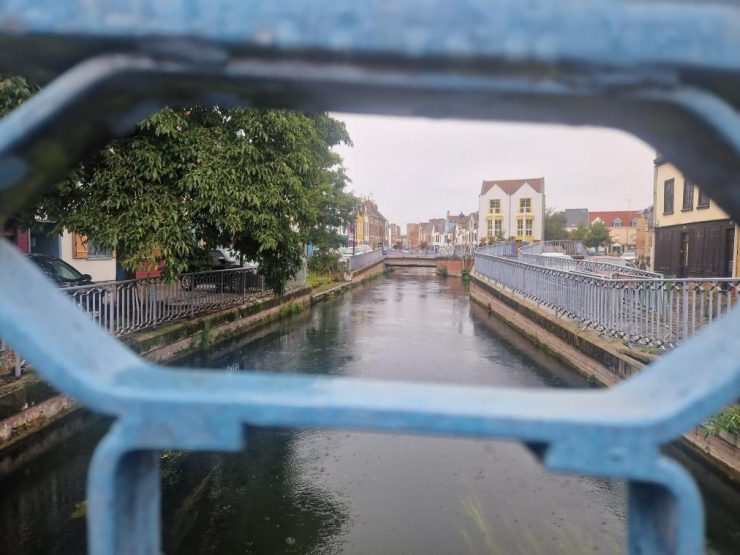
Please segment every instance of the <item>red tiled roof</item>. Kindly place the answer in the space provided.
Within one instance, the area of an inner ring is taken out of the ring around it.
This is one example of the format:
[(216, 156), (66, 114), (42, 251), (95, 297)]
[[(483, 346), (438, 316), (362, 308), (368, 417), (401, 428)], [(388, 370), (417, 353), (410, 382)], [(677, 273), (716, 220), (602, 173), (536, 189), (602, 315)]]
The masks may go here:
[(612, 227), (614, 220), (618, 218), (622, 221), (622, 227), (630, 227), (632, 219), (640, 215), (640, 211), (589, 211), (588, 216), (589, 225), (593, 223), (597, 217), (608, 227)]
[(512, 195), (521, 187), (526, 183), (530, 185), (536, 192), (541, 193), (544, 185), (544, 177), (538, 178), (521, 179), (509, 180), (497, 180), (483, 181), (480, 195), (487, 193), (494, 185), (498, 185), (507, 195)]

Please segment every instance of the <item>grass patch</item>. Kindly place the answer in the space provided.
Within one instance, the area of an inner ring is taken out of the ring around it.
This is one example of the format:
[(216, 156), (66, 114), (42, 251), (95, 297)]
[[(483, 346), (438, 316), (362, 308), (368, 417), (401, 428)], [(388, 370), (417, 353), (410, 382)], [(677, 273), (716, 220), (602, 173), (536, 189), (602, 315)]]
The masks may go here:
[(332, 283), (332, 279), (331, 275), (327, 274), (322, 274), (311, 272), (309, 272), (307, 276), (307, 283), (310, 287), (315, 288), (319, 288), (328, 285)]
[(301, 303), (289, 303), (291, 304), (286, 304), (280, 307), (278, 311), (278, 317), (282, 318), (291, 315), (297, 314), (303, 311), (304, 307)]
[(740, 404), (735, 404), (714, 416), (702, 425), (706, 437), (714, 436), (721, 432), (737, 434), (740, 433)]

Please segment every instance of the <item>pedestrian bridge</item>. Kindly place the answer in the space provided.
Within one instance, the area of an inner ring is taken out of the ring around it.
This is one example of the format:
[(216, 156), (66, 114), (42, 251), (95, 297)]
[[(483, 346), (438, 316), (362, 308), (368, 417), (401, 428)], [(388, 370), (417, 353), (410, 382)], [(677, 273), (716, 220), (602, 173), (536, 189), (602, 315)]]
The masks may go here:
[(385, 267), (425, 267), (436, 268), (438, 259), (437, 255), (411, 254), (395, 253), (389, 253), (385, 258)]

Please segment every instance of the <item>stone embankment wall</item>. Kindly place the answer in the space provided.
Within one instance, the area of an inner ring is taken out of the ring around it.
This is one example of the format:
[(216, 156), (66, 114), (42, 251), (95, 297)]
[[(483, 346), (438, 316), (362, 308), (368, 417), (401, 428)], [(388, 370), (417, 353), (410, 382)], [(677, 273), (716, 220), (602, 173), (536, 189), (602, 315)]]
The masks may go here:
[[(557, 316), (551, 311), (500, 286), (473, 272), (471, 276), (470, 294), (473, 301), (487, 309), (489, 315), (502, 321), (540, 348), (586, 378), (590, 383), (611, 386), (639, 371), (657, 356), (629, 349), (617, 340), (610, 341), (590, 331), (585, 330), (574, 322)], [(737, 437), (707, 436), (700, 427), (684, 435), (681, 444), (734, 482), (740, 479), (740, 443)]]

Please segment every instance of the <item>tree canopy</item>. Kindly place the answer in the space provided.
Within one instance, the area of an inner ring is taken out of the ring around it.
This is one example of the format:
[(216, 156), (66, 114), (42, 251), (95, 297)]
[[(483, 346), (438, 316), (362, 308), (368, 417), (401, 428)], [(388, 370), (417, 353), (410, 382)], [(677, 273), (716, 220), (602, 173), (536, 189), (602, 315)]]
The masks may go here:
[(551, 207), (546, 210), (544, 221), (544, 240), (562, 240), (568, 238), (568, 233), (566, 229), (567, 221), (566, 215), (564, 211), (555, 211)]
[(608, 228), (600, 221), (597, 221), (592, 224), (588, 233), (584, 241), (584, 243), (587, 247), (596, 248), (597, 252), (600, 247), (609, 243), (610, 239), (610, 233)]
[[(176, 109), (166, 108), (140, 123), (129, 136), (116, 140), (84, 161), (71, 176), (18, 218), (30, 228), (39, 217), (55, 223), (55, 231), (68, 230), (83, 234), (100, 247), (114, 249), (122, 266), (130, 272), (146, 267), (160, 267), (168, 278), (184, 270), (201, 251), (217, 246), (232, 246), (249, 259), (258, 262), (268, 284), (279, 293), (302, 264), (303, 244), (308, 241), (321, 246), (338, 246), (338, 238), (331, 228), (349, 220), (354, 198), (344, 190), (348, 181), (333, 145), (352, 144), (344, 124), (324, 114), (221, 108), (214, 106), (194, 106)], [(0, 117), (33, 93), (34, 87), (21, 78), (0, 79)]]

